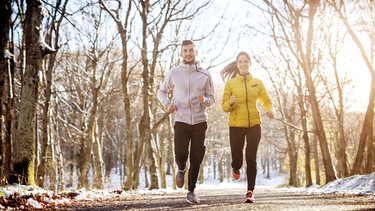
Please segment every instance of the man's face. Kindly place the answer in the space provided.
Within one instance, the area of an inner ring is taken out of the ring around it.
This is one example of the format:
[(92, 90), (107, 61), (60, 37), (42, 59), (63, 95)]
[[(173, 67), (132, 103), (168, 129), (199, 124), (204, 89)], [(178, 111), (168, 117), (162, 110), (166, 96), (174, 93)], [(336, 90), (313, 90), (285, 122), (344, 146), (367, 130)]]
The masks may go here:
[(195, 62), (195, 58), (197, 54), (197, 50), (196, 50), (194, 45), (192, 44), (188, 44), (190, 45), (183, 45), (181, 51), (181, 55), (183, 59), (186, 64), (193, 64)]

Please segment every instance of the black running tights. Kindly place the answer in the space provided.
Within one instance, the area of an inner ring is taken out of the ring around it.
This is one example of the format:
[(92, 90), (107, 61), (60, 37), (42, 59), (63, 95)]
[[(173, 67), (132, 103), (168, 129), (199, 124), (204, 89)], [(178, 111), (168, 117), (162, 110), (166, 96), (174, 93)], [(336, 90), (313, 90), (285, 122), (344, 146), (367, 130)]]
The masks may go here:
[(256, 159), (257, 155), (258, 147), (261, 137), (261, 125), (257, 125), (249, 128), (235, 127), (230, 127), (229, 134), (230, 132), (230, 141), (232, 160), (232, 168), (236, 169), (240, 169), (243, 164), (243, 152), (245, 140), (246, 137), (246, 147), (245, 152), (247, 167), (246, 173), (247, 173), (248, 186), (248, 190), (254, 191), (254, 189), (257, 171), (257, 163)]

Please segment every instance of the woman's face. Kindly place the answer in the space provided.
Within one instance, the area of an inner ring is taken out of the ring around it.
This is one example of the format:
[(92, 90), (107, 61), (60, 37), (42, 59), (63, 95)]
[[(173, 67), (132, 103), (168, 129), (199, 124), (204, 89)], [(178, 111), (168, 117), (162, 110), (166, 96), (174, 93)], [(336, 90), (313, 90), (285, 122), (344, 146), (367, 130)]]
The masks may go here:
[(240, 74), (244, 74), (249, 73), (250, 61), (246, 55), (240, 55), (237, 60), (237, 66), (240, 71)]

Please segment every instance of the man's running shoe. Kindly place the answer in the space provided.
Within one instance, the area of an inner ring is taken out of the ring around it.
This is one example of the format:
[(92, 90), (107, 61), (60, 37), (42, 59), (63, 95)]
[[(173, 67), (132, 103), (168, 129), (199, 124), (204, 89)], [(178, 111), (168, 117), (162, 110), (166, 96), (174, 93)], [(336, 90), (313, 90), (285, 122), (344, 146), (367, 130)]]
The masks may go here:
[(232, 171), (232, 175), (234, 179), (235, 180), (239, 180), (240, 178), (240, 170), (238, 169), (234, 169), (234, 167)]
[(250, 190), (248, 190), (246, 196), (245, 204), (246, 203), (254, 203), (254, 195), (252, 191)]
[(178, 170), (176, 176), (176, 184), (178, 188), (182, 188), (184, 185), (184, 181), (185, 169), (183, 170)]
[(195, 196), (194, 192), (190, 191), (188, 191), (187, 196), (187, 202), (192, 203), (190, 204), (195, 204), (199, 203), (199, 199)]

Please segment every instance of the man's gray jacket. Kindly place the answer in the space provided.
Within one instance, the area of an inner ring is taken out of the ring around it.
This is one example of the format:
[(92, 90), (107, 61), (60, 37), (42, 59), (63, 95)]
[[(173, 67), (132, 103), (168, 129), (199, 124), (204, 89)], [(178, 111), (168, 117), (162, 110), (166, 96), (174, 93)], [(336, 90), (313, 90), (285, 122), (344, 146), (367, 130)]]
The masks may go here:
[[(186, 64), (182, 62), (179, 66), (171, 69), (167, 74), (157, 93), (160, 101), (166, 109), (172, 101), (176, 107), (175, 117), (175, 121), (186, 123), (192, 125), (207, 121), (206, 107), (209, 107), (213, 105), (215, 101), (213, 80), (210, 73), (206, 70), (200, 67), (200, 63), (192, 64)], [(198, 95), (203, 95), (205, 99), (202, 105), (198, 100)], [(171, 90), (172, 92), (171, 100), (168, 95)]]

